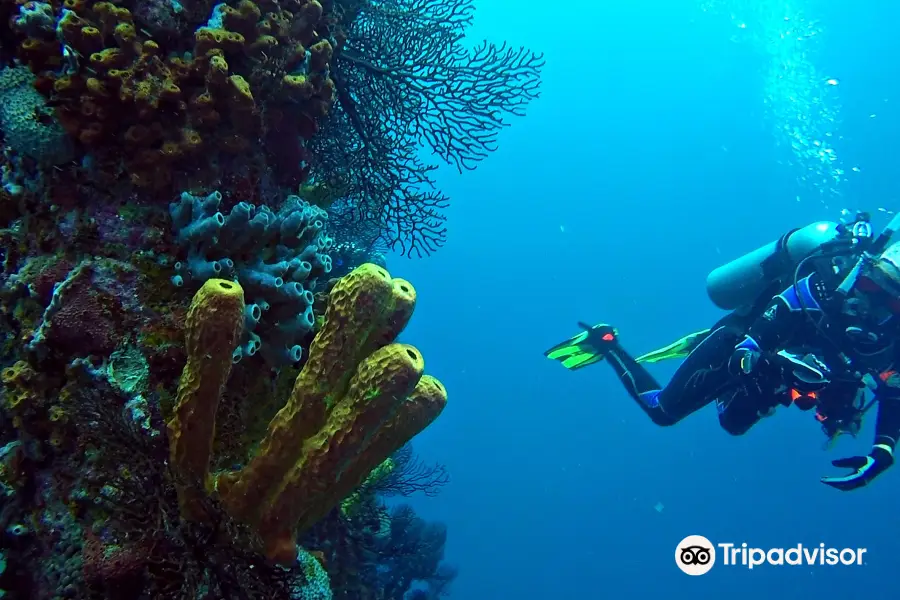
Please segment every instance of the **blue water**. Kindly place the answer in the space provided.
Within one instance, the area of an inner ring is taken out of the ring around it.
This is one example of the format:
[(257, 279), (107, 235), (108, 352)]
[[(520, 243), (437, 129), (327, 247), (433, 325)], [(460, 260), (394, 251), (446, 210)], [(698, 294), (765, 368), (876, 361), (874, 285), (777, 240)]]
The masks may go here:
[[(845, 494), (819, 484), (818, 477), (835, 471), (828, 461), (869, 451), (873, 418), (857, 440), (845, 439), (831, 452), (822, 451), (823, 437), (811, 415), (786, 410), (739, 439), (720, 431), (711, 407), (670, 429), (656, 428), (631, 403), (605, 364), (571, 374), (542, 356), (542, 350), (576, 332), (576, 320), (615, 323), (627, 348), (639, 353), (712, 323), (719, 315), (704, 293), (705, 276), (712, 267), (816, 219), (839, 219), (841, 210), (897, 208), (896, 153), (900, 97), (896, 74), (900, 9), (895, 3), (796, 2), (825, 28), (808, 57), (822, 77), (840, 79), (830, 98), (841, 114), (832, 139), (845, 175), (830, 192), (802, 177), (807, 164), (791, 155), (772, 120), (764, 99), (771, 56), (747, 40), (729, 17), (702, 11), (698, 2), (650, 0), (553, 3), (504, 0), (479, 0), (474, 38), (506, 39), (547, 53), (543, 96), (501, 136), (500, 149), (472, 173), (444, 172), (439, 183), (454, 200), (449, 244), (427, 261), (392, 260), (391, 272), (414, 281), (421, 300), (405, 338), (422, 348), (430, 371), (446, 382), (451, 402), (439, 420), (416, 440), (420, 455), (448, 464), (454, 479), (439, 498), (420, 500), (416, 510), (449, 525), (448, 558), (462, 569), (453, 596), (466, 599), (701, 598), (809, 598), (821, 593), (856, 598), (879, 593), (895, 581), (898, 474), (896, 467), (868, 488)], [(761, 547), (804, 545), (868, 548), (866, 565), (855, 567), (716, 568), (704, 577), (686, 577), (674, 565), (675, 545), (688, 534)], [(764, 32), (779, 27), (777, 19), (747, 24)], [(663, 379), (672, 372), (672, 364), (653, 369)]]

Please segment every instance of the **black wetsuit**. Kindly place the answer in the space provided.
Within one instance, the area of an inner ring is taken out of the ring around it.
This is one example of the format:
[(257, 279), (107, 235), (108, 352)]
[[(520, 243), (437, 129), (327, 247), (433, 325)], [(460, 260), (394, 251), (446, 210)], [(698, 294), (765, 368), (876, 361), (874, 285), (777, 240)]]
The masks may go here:
[(793, 404), (805, 411), (815, 408), (817, 416), (829, 437), (837, 433), (840, 428), (849, 427), (856, 418), (862, 418), (858, 414), (860, 397), (865, 388), (858, 381), (832, 381), (822, 389), (800, 398), (793, 398), (791, 394), (797, 391), (787, 386), (784, 390), (771, 393), (765, 392), (756, 386), (739, 387), (732, 392), (716, 399), (719, 422), (722, 428), (731, 435), (743, 435), (765, 416), (768, 410), (779, 404), (786, 406)]
[[(804, 411), (816, 408), (817, 416), (831, 437), (837, 428), (850, 425), (856, 414), (864, 387), (857, 379), (833, 381), (813, 394), (795, 397), (791, 394), (795, 392), (786, 381), (783, 390), (770, 390), (757, 385), (739, 385), (725, 392), (715, 399), (720, 426), (731, 435), (743, 435), (764, 417), (769, 410), (779, 404), (786, 406), (793, 404)], [(709, 331), (713, 332), (724, 326), (747, 335), (753, 323), (769, 308), (773, 295), (778, 293), (785, 284), (776, 281), (755, 305), (747, 309), (731, 312), (718, 321)], [(831, 420), (826, 425), (825, 420)]]
[[(774, 353), (786, 349), (799, 349), (819, 356), (831, 371), (825, 393), (835, 399), (851, 402), (863, 385), (862, 375), (870, 374), (878, 406), (876, 441), (894, 448), (900, 432), (900, 377), (893, 372), (900, 369), (900, 317), (892, 315), (880, 322), (848, 313), (847, 308), (860, 300), (839, 298), (817, 273), (799, 280), (797, 291), (792, 284), (770, 300), (750, 326), (725, 318), (688, 356), (665, 387), (661, 387), (647, 370), (621, 349), (617, 342), (605, 354), (630, 394), (654, 422), (663, 426), (672, 425), (711, 402), (719, 400), (722, 426), (734, 434), (743, 433), (779, 402), (781, 393), (794, 384), (787, 372), (775, 369)], [(755, 347), (762, 358), (760, 368), (747, 373), (734, 369), (733, 358), (739, 345)], [(876, 334), (877, 339), (866, 339), (865, 333)], [(722, 410), (723, 399), (728, 405)], [(847, 331), (855, 332), (852, 339)], [(849, 365), (842, 356), (850, 358)]]

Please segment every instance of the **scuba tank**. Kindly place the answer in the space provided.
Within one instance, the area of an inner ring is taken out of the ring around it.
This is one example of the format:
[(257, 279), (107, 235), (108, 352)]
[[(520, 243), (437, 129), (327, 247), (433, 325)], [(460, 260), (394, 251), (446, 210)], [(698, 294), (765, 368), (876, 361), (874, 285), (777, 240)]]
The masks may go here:
[(769, 243), (713, 270), (707, 277), (707, 293), (714, 304), (724, 310), (735, 310), (752, 304), (757, 301), (760, 295), (772, 282), (789, 277), (799, 262), (845, 235), (843, 226), (833, 222), (821, 221), (790, 231), (779, 239)]

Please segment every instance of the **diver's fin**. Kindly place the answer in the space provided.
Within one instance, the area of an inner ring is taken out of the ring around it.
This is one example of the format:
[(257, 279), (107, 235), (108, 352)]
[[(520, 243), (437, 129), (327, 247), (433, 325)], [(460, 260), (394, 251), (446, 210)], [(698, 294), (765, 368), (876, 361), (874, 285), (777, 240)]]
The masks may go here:
[(707, 338), (711, 331), (710, 329), (705, 329), (680, 338), (675, 342), (657, 350), (652, 351), (640, 356), (635, 360), (639, 363), (655, 363), (664, 360), (686, 357), (691, 351)]
[[(570, 370), (577, 370), (596, 363), (602, 361), (604, 357), (598, 350), (587, 342), (591, 327), (583, 323), (578, 323), (586, 330), (545, 351), (544, 355), (552, 360), (558, 361), (566, 368)], [(593, 327), (607, 326), (605, 324), (599, 324)]]

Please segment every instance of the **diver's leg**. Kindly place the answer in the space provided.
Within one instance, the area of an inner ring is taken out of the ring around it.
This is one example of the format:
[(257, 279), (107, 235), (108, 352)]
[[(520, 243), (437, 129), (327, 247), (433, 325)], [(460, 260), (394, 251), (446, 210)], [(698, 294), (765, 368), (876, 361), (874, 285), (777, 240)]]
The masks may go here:
[(735, 347), (744, 337), (741, 331), (727, 327), (719, 327), (694, 349), (681, 365), (665, 388), (645, 391), (641, 397), (645, 402), (658, 407), (673, 424), (711, 402), (722, 394), (734, 389), (740, 383), (730, 371), (728, 367)]
[(760, 407), (760, 398), (756, 395), (752, 394), (745, 388), (739, 388), (733, 392), (725, 394), (716, 401), (720, 426), (728, 433), (735, 436), (743, 435), (754, 425), (761, 420)]
[(613, 327), (605, 325), (591, 327), (585, 326), (590, 332), (592, 345), (608, 360), (629, 394), (654, 423), (663, 426), (672, 425), (713, 400), (736, 383), (728, 371), (728, 363), (736, 346), (744, 337), (741, 331), (727, 327), (719, 327), (691, 351), (666, 387), (662, 388), (644, 366), (622, 348)]
[(604, 351), (605, 356), (624, 386), (629, 395), (635, 400), (638, 405), (656, 424), (664, 426), (674, 424), (658, 407), (644, 398), (645, 394), (649, 393), (655, 395), (660, 386), (644, 366), (639, 363), (627, 352), (621, 346), (617, 340), (611, 340)]

